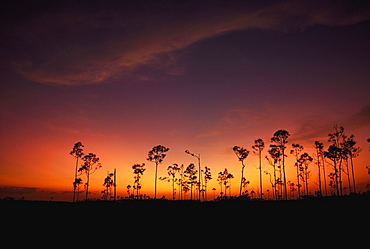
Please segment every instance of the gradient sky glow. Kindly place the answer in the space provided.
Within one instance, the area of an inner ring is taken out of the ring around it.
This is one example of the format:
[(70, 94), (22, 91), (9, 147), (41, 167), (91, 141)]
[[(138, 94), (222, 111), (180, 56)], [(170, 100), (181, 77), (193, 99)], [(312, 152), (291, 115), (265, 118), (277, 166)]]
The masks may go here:
[[(23, 196), (27, 199), (46, 199), (71, 200), (72, 183), (74, 174), (74, 158), (69, 154), (75, 142), (80, 141), (85, 145), (85, 153), (94, 152), (100, 159), (103, 167), (92, 176), (91, 183), (92, 197), (99, 198), (106, 172), (118, 168), (118, 196), (126, 195), (126, 186), (133, 183), (132, 164), (145, 162), (148, 168), (144, 175), (142, 193), (153, 195), (154, 164), (146, 161), (148, 151), (158, 143), (171, 148), (159, 170), (159, 176), (167, 176), (166, 168), (173, 163), (188, 165), (196, 160), (183, 152), (187, 149), (202, 156), (202, 166), (210, 166), (213, 177), (208, 188), (219, 188), (216, 175), (226, 167), (234, 175), (233, 192), (237, 193), (240, 179), (240, 164), (231, 149), (235, 144), (250, 149), (255, 139), (262, 138), (267, 146), (275, 130), (284, 129), (290, 132), (288, 150), (293, 142), (301, 144), (312, 154), (314, 140), (323, 141), (327, 149), (327, 134), (333, 132), (333, 125), (344, 126), (347, 135), (353, 134), (363, 150), (355, 162), (356, 177), (359, 190), (364, 191), (369, 180), (365, 166), (370, 164), (367, 139), (370, 135), (370, 6), (369, 1), (260, 1), (99, 1), (89, 2), (61, 1), (4, 1), (0, 16), (0, 85), (0, 196)], [(246, 159), (245, 175), (251, 182), (249, 189), (258, 191), (258, 157), (251, 155)], [(293, 157), (288, 156), (287, 180), (296, 181)], [(159, 195), (170, 197), (170, 183), (158, 181)], [(316, 167), (312, 163), (310, 183), (312, 191), (316, 190)], [(264, 177), (265, 188), (269, 188), (268, 177)], [(264, 162), (264, 171), (272, 167)]]

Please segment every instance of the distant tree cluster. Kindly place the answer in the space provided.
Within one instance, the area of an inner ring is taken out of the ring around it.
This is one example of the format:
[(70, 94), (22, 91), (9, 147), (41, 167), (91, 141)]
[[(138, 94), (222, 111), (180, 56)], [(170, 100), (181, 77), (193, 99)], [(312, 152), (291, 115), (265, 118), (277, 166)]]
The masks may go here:
[[(322, 142), (316, 141), (314, 143), (315, 153), (310, 156), (307, 152), (303, 152), (304, 148), (302, 145), (293, 143), (290, 153), (295, 158), (296, 180), (287, 180), (285, 159), (287, 155), (286, 151), (288, 142), (290, 135), (288, 131), (284, 130), (279, 130), (274, 133), (270, 141), (268, 153), (265, 157), (272, 170), (264, 170), (265, 174), (269, 175), (272, 192), (272, 198), (276, 200), (283, 200), (307, 197), (312, 196), (309, 186), (309, 179), (311, 175), (310, 166), (313, 162), (316, 166), (318, 171), (318, 188), (315, 192), (316, 196), (328, 196), (328, 187), (331, 189), (330, 194), (340, 196), (344, 194), (343, 180), (346, 176), (348, 188), (350, 193), (357, 193), (356, 188), (354, 165), (353, 159), (359, 155), (361, 149), (355, 145), (358, 143), (354, 140), (354, 135), (346, 135), (343, 127), (334, 126), (334, 132), (329, 134), (328, 142), (332, 143), (330, 144), (326, 151)], [(260, 198), (262, 199), (263, 192), (262, 187), (262, 165), (261, 160), (264, 143), (261, 139), (257, 139), (252, 147), (255, 154), (259, 156), (260, 184)], [(250, 152), (240, 146), (234, 146), (233, 150), (242, 164), (242, 177), (240, 185), (241, 190), (244, 179), (243, 172), (245, 166), (243, 161)], [(332, 170), (328, 175), (326, 172), (326, 166), (329, 165)], [(293, 197), (295, 192), (297, 192), (297, 197)], [(270, 195), (270, 190), (266, 191)]]
[[(354, 140), (354, 135), (346, 135), (343, 127), (334, 126), (334, 132), (329, 134), (328, 142), (332, 143), (330, 144), (326, 151), (322, 142), (314, 141), (315, 154), (311, 155), (304, 151), (303, 145), (293, 143), (290, 153), (295, 158), (296, 180), (287, 180), (286, 175), (286, 167), (285, 162), (288, 139), (290, 136), (289, 132), (285, 130), (279, 130), (274, 133), (270, 141), (271, 143), (265, 157), (272, 170), (265, 170), (264, 173), (270, 176), (270, 182), (272, 190), (273, 199), (277, 200), (298, 199), (312, 195), (309, 187), (310, 169), (313, 162), (316, 166), (318, 171), (317, 182), (318, 188), (315, 192), (316, 196), (329, 195), (328, 191), (328, 187), (331, 189), (330, 194), (339, 196), (344, 194), (343, 178), (347, 177), (348, 188), (350, 193), (357, 193), (356, 188), (354, 165), (353, 159), (359, 155), (361, 149), (355, 145), (358, 143)], [(261, 159), (262, 146), (263, 142), (260, 139), (255, 141), (255, 145), (252, 147)], [(260, 198), (262, 198), (262, 176), (260, 178)], [(328, 164), (332, 171), (328, 175), (325, 171)], [(297, 197), (293, 197), (295, 192), (297, 192)], [(261, 176), (261, 163), (260, 165), (260, 176)]]
[[(287, 146), (290, 133), (285, 130), (279, 130), (274, 133), (270, 140), (269, 148), (264, 156), (265, 142), (260, 138), (255, 140), (251, 147), (254, 155), (258, 156), (259, 186), (258, 195), (254, 190), (248, 191), (249, 180), (245, 177), (244, 172), (246, 166), (245, 161), (251, 153), (246, 148), (238, 146), (231, 147), (241, 165), (241, 173), (238, 196), (232, 196), (231, 185), (234, 175), (226, 168), (218, 173), (217, 180), (220, 186), (219, 199), (237, 198), (250, 199), (266, 199), (265, 193), (268, 199), (279, 200), (298, 199), (312, 196), (312, 191), (309, 187), (312, 165), (317, 165), (317, 188), (314, 192), (317, 197), (332, 195), (340, 196), (345, 194), (344, 190), (348, 189), (350, 193), (357, 193), (354, 165), (354, 158), (358, 157), (361, 150), (357, 145), (354, 135), (346, 135), (343, 127), (334, 126), (334, 132), (328, 135), (329, 146), (325, 151), (323, 142), (315, 141), (313, 145), (315, 152), (311, 155), (304, 151), (303, 145), (292, 143), (290, 153), (287, 153)], [(182, 200), (186, 199), (204, 201), (208, 201), (207, 184), (212, 178), (211, 169), (207, 167), (202, 168), (200, 155), (193, 154), (186, 149), (186, 153), (198, 159), (198, 167), (193, 162), (188, 165), (174, 163), (166, 168), (169, 175), (158, 179), (170, 183), (172, 195), (172, 200)], [(73, 187), (73, 201), (79, 201), (79, 195), (83, 186), (85, 193), (85, 201), (88, 200), (90, 177), (94, 172), (102, 167), (97, 156), (92, 153), (84, 154), (82, 142), (77, 142), (70, 153), (76, 160)], [(148, 199), (148, 196), (141, 194), (142, 185), (141, 178), (146, 170), (145, 163), (132, 165), (134, 177), (133, 184), (127, 186), (128, 199)], [(147, 161), (154, 163), (155, 167), (154, 184), (154, 200), (157, 196), (158, 166), (163, 162), (170, 148), (160, 145), (156, 145), (148, 153)], [(105, 188), (102, 192), (104, 200), (116, 199), (116, 169), (113, 174), (108, 172), (103, 184)], [(294, 157), (295, 177), (287, 180), (286, 169), (286, 158), (289, 154)], [(263, 174), (269, 175), (270, 189), (263, 190)], [(262, 170), (263, 157), (271, 168)], [(212, 188), (214, 200), (216, 197), (216, 188)], [(370, 177), (370, 165), (366, 166)], [(85, 182), (83, 185), (82, 175), (85, 175)], [(369, 148), (370, 153), (370, 138), (368, 138)], [(343, 184), (345, 177), (347, 185)], [(82, 165), (78, 167), (81, 159)]]
[[(70, 154), (75, 157), (76, 161), (75, 168), (75, 179), (73, 183), (73, 202), (79, 200), (79, 195), (81, 187), (83, 181), (81, 177), (85, 173), (86, 179), (84, 186), (85, 190), (85, 201), (89, 200), (88, 199), (89, 189), (90, 177), (94, 172), (102, 167), (99, 161), (100, 160), (96, 155), (92, 153), (84, 154), (83, 149), (84, 145), (80, 142), (77, 142), (74, 146)], [(78, 163), (79, 159), (84, 163), (78, 169)]]

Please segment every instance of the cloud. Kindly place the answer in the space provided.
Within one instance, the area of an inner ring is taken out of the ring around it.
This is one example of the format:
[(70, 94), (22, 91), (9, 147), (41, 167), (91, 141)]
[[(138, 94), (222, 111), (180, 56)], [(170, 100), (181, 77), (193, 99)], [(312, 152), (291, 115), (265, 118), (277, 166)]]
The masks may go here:
[(0, 195), (16, 195), (20, 194), (23, 195), (28, 194), (32, 194), (36, 193), (36, 192), (38, 188), (30, 187), (17, 187), (11, 186), (13, 187), (0, 187)]
[(351, 129), (355, 129), (363, 127), (370, 126), (370, 105), (366, 105), (368, 106), (365, 106), (358, 112), (350, 116), (344, 120), (343, 121), (343, 122), (348, 123)]
[(307, 141), (309, 144), (316, 140), (323, 141), (327, 141), (328, 137), (328, 134), (334, 131), (333, 128), (336, 125), (344, 127), (346, 132), (348, 131), (348, 134), (352, 134), (353, 130), (359, 129), (370, 126), (370, 104), (362, 108), (358, 111), (352, 114), (340, 119), (327, 119), (326, 117), (318, 116), (311, 116), (306, 118), (299, 124), (296, 132), (292, 135), (293, 141)]
[[(177, 60), (163, 60), (164, 56), (186, 47), (198, 41), (227, 33), (232, 31), (252, 28), (273, 29), (284, 31), (299, 31), (316, 24), (333, 25), (343, 25), (356, 23), (370, 18), (370, 5), (360, 1), (206, 1), (159, 1), (155, 2), (139, 1), (110, 1), (91, 4), (69, 3), (64, 6), (52, 6), (34, 9), (23, 17), (14, 17), (7, 20), (2, 36), (5, 37), (6, 57), (16, 71), (26, 79), (44, 84), (59, 85), (78, 85), (103, 83), (115, 78), (126, 79), (133, 76), (142, 65), (154, 65), (158, 68), (165, 67)], [(167, 72), (173, 75), (185, 73), (184, 68), (172, 68)]]
[(250, 110), (245, 108), (234, 108), (229, 110), (218, 120), (210, 126), (206, 132), (200, 134), (195, 138), (210, 138), (215, 137), (237, 131), (244, 131), (248, 128), (252, 127), (256, 128), (257, 126), (270, 119), (270, 115), (268, 114)]

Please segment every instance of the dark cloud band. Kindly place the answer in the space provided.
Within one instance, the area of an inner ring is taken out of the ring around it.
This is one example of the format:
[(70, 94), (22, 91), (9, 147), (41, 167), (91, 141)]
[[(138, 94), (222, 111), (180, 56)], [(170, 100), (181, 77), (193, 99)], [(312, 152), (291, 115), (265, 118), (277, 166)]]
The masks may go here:
[(84, 4), (67, 4), (58, 8), (54, 6), (35, 9), (25, 16), (9, 18), (4, 32), (7, 62), (21, 75), (29, 80), (45, 84), (58, 85), (77, 85), (103, 83), (114, 77), (124, 78), (132, 75), (141, 65), (150, 65), (162, 62), (158, 57), (186, 47), (195, 42), (236, 30), (242, 30), (251, 28), (274, 29), (286, 32), (299, 31), (316, 24), (331, 25), (344, 25), (356, 23), (370, 18), (370, 5), (360, 1), (275, 1), (259, 3), (255, 1), (201, 1), (176, 2), (168, 1), (149, 2), (145, 1), (125, 2), (112, 2), (108, 3)]

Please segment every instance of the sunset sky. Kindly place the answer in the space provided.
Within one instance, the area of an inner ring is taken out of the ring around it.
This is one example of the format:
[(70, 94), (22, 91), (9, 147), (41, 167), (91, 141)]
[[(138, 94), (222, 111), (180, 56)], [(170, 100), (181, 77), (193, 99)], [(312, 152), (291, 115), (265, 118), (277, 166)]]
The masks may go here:
[[(334, 125), (344, 126), (346, 134), (353, 134), (362, 151), (355, 161), (355, 172), (359, 191), (365, 191), (369, 178), (365, 166), (370, 164), (369, 143), (365, 140), (370, 137), (370, 1), (135, 1), (2, 1), (0, 12), (0, 197), (9, 196), (37, 199), (71, 200), (75, 160), (69, 153), (76, 142), (82, 141), (85, 154), (92, 152), (98, 156), (103, 167), (91, 176), (91, 198), (99, 198), (107, 172), (117, 168), (119, 196), (126, 196), (126, 186), (133, 183), (132, 164), (145, 163), (147, 169), (142, 178), (142, 192), (152, 197), (154, 186), (154, 164), (146, 160), (149, 150), (154, 146), (160, 144), (170, 148), (164, 161), (159, 167), (158, 176), (167, 176), (166, 167), (174, 163), (182, 164), (197, 163), (196, 158), (184, 153), (185, 149), (201, 156), (203, 166), (211, 167), (212, 177), (208, 187), (218, 189), (217, 173), (227, 168), (233, 174), (232, 191), (236, 196), (240, 179), (240, 163), (231, 148), (236, 145), (250, 149), (255, 139), (261, 138), (266, 142), (265, 157), (273, 133), (281, 128), (290, 132), (288, 151), (293, 143), (301, 143), (312, 156), (314, 140), (320, 140), (328, 148), (328, 134), (334, 131)], [(258, 191), (259, 180), (258, 157), (251, 153), (246, 160), (245, 176), (251, 183), (247, 189)], [(317, 190), (317, 167), (313, 162), (310, 166), (310, 186), (312, 194)], [(293, 156), (287, 155), (287, 179), (296, 182)], [(158, 181), (158, 196), (166, 195), (170, 199), (170, 183)], [(264, 176), (264, 189), (271, 189), (268, 177)], [(271, 171), (272, 167), (264, 160), (262, 169)], [(333, 171), (328, 164), (327, 172)]]

